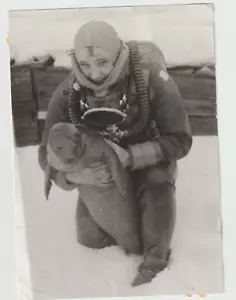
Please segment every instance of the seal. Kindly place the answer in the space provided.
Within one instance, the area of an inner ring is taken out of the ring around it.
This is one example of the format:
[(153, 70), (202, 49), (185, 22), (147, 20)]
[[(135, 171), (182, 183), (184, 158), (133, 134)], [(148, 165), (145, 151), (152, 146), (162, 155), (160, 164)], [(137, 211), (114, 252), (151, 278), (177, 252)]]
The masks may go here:
[(47, 147), (49, 161), (54, 163), (47, 165), (45, 173), (45, 196), (48, 198), (52, 184), (52, 179), (53, 169), (64, 172), (69, 172), (78, 173), (85, 168), (93, 168), (94, 165), (106, 165), (110, 173), (109, 179), (104, 186), (97, 186), (93, 184), (79, 184), (78, 188), (81, 198), (88, 209), (95, 222), (114, 239), (119, 246), (129, 253), (142, 254), (141, 230), (140, 213), (133, 187), (131, 178), (128, 171), (124, 169), (118, 156), (102, 135), (82, 125), (75, 125), (68, 123), (57, 123), (50, 130)]

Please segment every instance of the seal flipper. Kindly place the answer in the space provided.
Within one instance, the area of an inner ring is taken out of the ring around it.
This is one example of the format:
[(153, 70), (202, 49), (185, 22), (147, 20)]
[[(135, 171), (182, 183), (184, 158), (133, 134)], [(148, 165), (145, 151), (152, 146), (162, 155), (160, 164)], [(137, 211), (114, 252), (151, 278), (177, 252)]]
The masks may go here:
[(48, 200), (49, 195), (52, 185), (52, 178), (53, 168), (49, 165), (47, 165), (45, 170), (44, 181), (44, 193), (47, 200)]
[(120, 193), (123, 195), (126, 193), (128, 182), (128, 175), (125, 169), (124, 169), (117, 153), (105, 142), (105, 144), (103, 150), (103, 156), (110, 170), (113, 179)]

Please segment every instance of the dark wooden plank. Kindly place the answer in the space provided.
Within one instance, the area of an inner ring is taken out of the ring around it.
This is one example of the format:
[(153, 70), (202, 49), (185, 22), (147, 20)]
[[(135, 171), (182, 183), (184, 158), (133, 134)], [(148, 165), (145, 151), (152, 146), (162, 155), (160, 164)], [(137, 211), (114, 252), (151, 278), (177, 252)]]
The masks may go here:
[(36, 103), (34, 102), (24, 102), (22, 103), (18, 102), (14, 102), (16, 103), (12, 103), (12, 114), (13, 116), (14, 126), (18, 128), (36, 128), (37, 126), (37, 116)]
[(204, 136), (211, 135), (218, 135), (218, 129), (217, 118), (207, 117), (190, 117), (190, 122), (192, 130), (193, 136), (199, 136), (206, 135)]
[(187, 111), (189, 115), (194, 117), (197, 116), (212, 117), (216, 117), (217, 115), (217, 111), (216, 102), (214, 98), (192, 98), (190, 99), (184, 99), (185, 104)]
[(32, 89), (30, 72), (28, 68), (26, 67), (18, 68), (20, 67), (13, 68), (12, 66), (11, 71), (11, 90), (12, 102), (32, 101), (33, 99)]
[(34, 137), (35, 136), (31, 137), (27, 137), (27, 138), (16, 136), (16, 138), (14, 140), (14, 146), (18, 148), (23, 147), (33, 146), (37, 146), (39, 145), (39, 141), (38, 138)]
[(44, 128), (45, 120), (44, 119), (40, 119), (38, 122), (39, 130), (38, 129), (39, 135), (39, 140), (41, 141), (42, 140), (42, 136)]
[(14, 133), (16, 146), (20, 146), (33, 145), (37, 144), (38, 141), (39, 143), (38, 134), (38, 123), (36, 107), (36, 103), (31, 101), (32, 102), (13, 102), (12, 104), (13, 126)]
[(33, 129), (37, 130), (38, 124), (37, 115), (35, 114), (34, 116), (28, 115), (23, 116), (25, 117), (18, 117), (13, 118), (13, 125), (15, 128), (22, 129)]
[(26, 146), (35, 145), (39, 144), (40, 140), (38, 136), (38, 129), (37, 127), (31, 128), (21, 128), (15, 127), (14, 130), (15, 146), (18, 147), (22, 147)]
[(192, 75), (194, 74), (171, 74), (171, 76), (177, 85), (180, 91), (180, 92), (184, 98), (216, 98), (216, 80), (213, 78), (208, 78), (197, 76)]
[(47, 109), (49, 101), (53, 93), (60, 84), (66, 78), (69, 73), (69, 70), (65, 69), (50, 68), (46, 70), (38, 68), (39, 69), (34, 69), (34, 77), (38, 102), (38, 108), (39, 110), (43, 109)]
[(215, 72), (215, 68), (212, 64), (211, 66), (191, 66), (183, 66), (169, 67), (168, 70), (169, 73), (175, 75), (189, 75), (197, 77), (208, 78), (215, 78), (216, 76)]

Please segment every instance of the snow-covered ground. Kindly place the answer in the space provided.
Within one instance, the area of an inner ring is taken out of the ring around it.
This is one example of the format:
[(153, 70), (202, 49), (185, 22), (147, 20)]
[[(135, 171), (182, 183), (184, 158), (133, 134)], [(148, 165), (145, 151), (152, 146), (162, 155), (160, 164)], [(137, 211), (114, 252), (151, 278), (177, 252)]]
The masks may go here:
[(106, 21), (113, 25), (122, 38), (126, 40), (132, 39), (151, 40), (158, 44), (164, 53), (168, 66), (179, 65), (194, 65), (215, 64), (214, 36), (214, 11), (208, 6), (204, 4), (201, 5), (182, 5), (139, 7), (101, 8), (54, 10), (30, 11), (14, 11), (9, 14), (10, 30), (10, 45), (11, 56), (15, 58), (17, 62), (25, 61), (33, 56), (38, 55), (51, 54), (56, 57), (55, 65), (66, 66), (70, 65), (69, 57), (64, 52), (73, 46), (73, 37), (78, 28), (87, 21), (97, 19)]
[(53, 299), (89, 297), (142, 296), (166, 294), (174, 294), (219, 293), (223, 291), (221, 228), (220, 187), (218, 149), (218, 137), (195, 137), (192, 150), (186, 158), (179, 162), (179, 176), (177, 182), (177, 221), (173, 244), (173, 253), (169, 267), (149, 284), (131, 289), (130, 284), (136, 273), (136, 269), (140, 261), (140, 257), (128, 257), (117, 247), (113, 247), (100, 251), (90, 250), (76, 243), (74, 221), (77, 192), (66, 192), (54, 187), (50, 202), (46, 201), (43, 194), (43, 174), (37, 165), (37, 147), (28, 147), (16, 149), (16, 165), (19, 175), (16, 179), (16, 230), (18, 265), (20, 300), (30, 300), (33, 293), (36, 299)]

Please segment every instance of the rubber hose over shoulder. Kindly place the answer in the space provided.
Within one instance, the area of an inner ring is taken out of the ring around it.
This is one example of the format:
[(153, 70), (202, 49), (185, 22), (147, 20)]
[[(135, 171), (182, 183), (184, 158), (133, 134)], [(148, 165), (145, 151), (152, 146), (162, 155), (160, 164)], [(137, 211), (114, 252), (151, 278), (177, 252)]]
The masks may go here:
[(146, 127), (148, 123), (149, 115), (149, 102), (148, 93), (147, 89), (142, 70), (140, 64), (139, 54), (139, 50), (136, 41), (129, 41), (127, 44), (129, 48), (130, 52), (130, 56), (131, 68), (133, 73), (136, 89), (139, 99), (139, 115), (138, 122), (132, 127), (131, 128), (124, 131), (124, 136), (126, 137), (130, 137), (135, 135), (139, 135)]
[(77, 89), (76, 88), (77, 82), (76, 84), (76, 79), (75, 75), (73, 75), (70, 83), (70, 87), (68, 99), (68, 107), (69, 117), (73, 125), (74, 124), (78, 124), (80, 120), (79, 115), (78, 108), (80, 111), (80, 103), (78, 99), (79, 93)]

